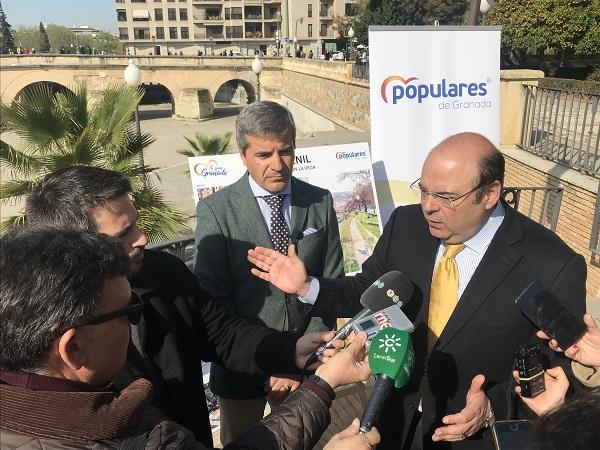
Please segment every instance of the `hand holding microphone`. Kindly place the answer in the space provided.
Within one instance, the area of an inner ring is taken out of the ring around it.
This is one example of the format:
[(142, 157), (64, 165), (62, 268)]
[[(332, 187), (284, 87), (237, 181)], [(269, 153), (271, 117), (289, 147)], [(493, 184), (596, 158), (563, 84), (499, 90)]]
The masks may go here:
[(409, 332), (389, 327), (381, 330), (373, 339), (368, 355), (370, 370), (377, 378), (360, 422), (360, 431), (367, 434), (377, 423), (386, 399), (392, 386), (398, 389), (407, 383), (414, 369), (414, 353)]
[(398, 271), (391, 271), (378, 278), (362, 295), (359, 302), (365, 307), (341, 328), (337, 332), (334, 338), (330, 341), (322, 345), (311, 355), (306, 364), (307, 367), (316, 362), (318, 358), (324, 350), (332, 348), (335, 340), (346, 339), (354, 328), (354, 325), (371, 314), (393, 307), (401, 308), (410, 300), (413, 290), (412, 282), (402, 273)]

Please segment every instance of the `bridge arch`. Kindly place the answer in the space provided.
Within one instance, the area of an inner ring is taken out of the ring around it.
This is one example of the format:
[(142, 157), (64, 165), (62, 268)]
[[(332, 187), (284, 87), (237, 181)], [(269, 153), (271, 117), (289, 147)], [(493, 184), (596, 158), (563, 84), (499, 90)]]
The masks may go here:
[(240, 88), (244, 91), (247, 101), (245, 102), (241, 102), (240, 106), (245, 106), (245, 104), (253, 103), (257, 98), (256, 85), (256, 81), (254, 77), (242, 72), (233, 73), (225, 73), (215, 79), (210, 85), (209, 90), (215, 101), (231, 101), (232, 97), (232, 92), (238, 90), (238, 99), (240, 93), (238, 89)]
[(50, 81), (37, 81), (26, 86), (21, 89), (15, 96), (12, 100), (17, 100), (23, 95), (28, 92), (37, 87), (46, 86), (48, 87), (50, 91), (54, 94), (61, 92), (72, 92), (72, 90), (68, 87), (59, 83)]
[(165, 113), (170, 118), (175, 112), (175, 102), (173, 94), (170, 89), (161, 83), (151, 82), (143, 82), (141, 86), (144, 92), (140, 105), (160, 105), (169, 104), (170, 108), (171, 109), (165, 110), (166, 109), (152, 110), (147, 107), (141, 113), (142, 118), (164, 117)]
[(74, 82), (73, 77), (60, 73), (54, 73), (42, 70), (32, 70), (13, 78), (6, 86), (0, 94), (0, 97), (4, 103), (11, 103), (24, 89), (37, 83), (49, 83), (54, 86), (56, 85), (64, 87), (66, 89), (73, 90)]

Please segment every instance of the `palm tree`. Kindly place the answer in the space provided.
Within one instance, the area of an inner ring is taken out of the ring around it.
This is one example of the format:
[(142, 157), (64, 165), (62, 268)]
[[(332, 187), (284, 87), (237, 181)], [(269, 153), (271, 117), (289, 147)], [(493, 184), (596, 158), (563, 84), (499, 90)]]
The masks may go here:
[(177, 152), (185, 156), (190, 157), (209, 155), (219, 155), (227, 152), (232, 135), (232, 133), (228, 132), (221, 136), (216, 136), (210, 137), (201, 133), (197, 132), (195, 134), (195, 140), (184, 136), (186, 140), (190, 145), (191, 149), (187, 149), (177, 150)]
[[(186, 220), (185, 214), (168, 206), (161, 191), (143, 180), (143, 175), (154, 168), (140, 165), (138, 155), (155, 140), (149, 133), (138, 133), (130, 121), (132, 112), (141, 100), (142, 91), (122, 84), (115, 84), (107, 88), (98, 102), (92, 106), (88, 101), (87, 88), (81, 84), (74, 92), (67, 90), (54, 92), (46, 85), (36, 85), (26, 91), (10, 105), (0, 103), (0, 133), (13, 132), (19, 140), (18, 148), (0, 139), (0, 168), (9, 171), (11, 180), (0, 182), (0, 202), (4, 204), (17, 201), (36, 188), (46, 174), (60, 168), (78, 164), (93, 165), (121, 172), (130, 179), (133, 187), (132, 199), (140, 215), (139, 225), (153, 242), (172, 238), (183, 231)], [(1, 226), (2, 230), (24, 224), (27, 217), (22, 213), (4, 220)]]

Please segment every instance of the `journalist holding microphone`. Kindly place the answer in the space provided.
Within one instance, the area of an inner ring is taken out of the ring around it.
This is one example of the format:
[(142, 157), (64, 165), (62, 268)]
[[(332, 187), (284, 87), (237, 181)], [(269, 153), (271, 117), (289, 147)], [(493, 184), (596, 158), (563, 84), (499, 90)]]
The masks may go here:
[[(504, 176), (504, 157), (487, 138), (475, 133), (461, 133), (445, 139), (429, 153), (422, 168), (421, 177), (411, 185), (421, 197), (420, 205), (401, 206), (393, 212), (370, 258), (364, 263), (361, 274), (336, 280), (308, 277), (292, 246), (286, 256), (261, 247), (250, 250), (248, 258), (256, 267), (252, 273), (289, 293), (297, 295), (313, 304), (312, 314), (346, 316), (361, 309), (358, 300), (362, 292), (381, 275), (392, 270), (401, 271), (414, 283), (414, 294), (403, 310), (416, 327), (412, 337), (415, 355), (415, 369), (406, 386), (389, 393), (378, 425), (381, 435), (380, 449), (493, 449), (492, 437), (487, 428), (495, 413), (502, 417), (507, 415), (506, 395), (507, 375), (511, 373), (514, 352), (521, 343), (537, 339), (535, 327), (514, 307), (514, 299), (533, 280), (541, 280), (575, 315), (582, 316), (585, 304), (586, 262), (552, 232), (509, 207), (501, 198)], [(551, 355), (553, 361), (561, 355)]]

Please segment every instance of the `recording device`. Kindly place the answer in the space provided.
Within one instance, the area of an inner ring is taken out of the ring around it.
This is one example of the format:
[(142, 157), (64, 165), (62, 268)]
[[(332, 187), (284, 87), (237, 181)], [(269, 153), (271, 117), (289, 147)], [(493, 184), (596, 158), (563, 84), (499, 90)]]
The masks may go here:
[(398, 306), (394, 305), (372, 314), (371, 314), (363, 319), (358, 320), (353, 323), (352, 328), (356, 333), (361, 332), (367, 333), (367, 338), (366, 345), (368, 350), (375, 335), (381, 330), (387, 328), (393, 328), (411, 333), (414, 331), (414, 325)]
[(305, 365), (307, 367), (316, 362), (323, 351), (333, 347), (333, 341), (337, 339), (345, 339), (353, 331), (353, 327), (356, 322), (366, 318), (374, 313), (391, 307), (400, 308), (406, 304), (411, 298), (413, 291), (413, 286), (411, 281), (402, 273), (398, 271), (391, 271), (383, 275), (364, 291), (360, 299), (360, 303), (365, 308), (356, 315), (341, 328), (337, 332), (332, 340), (322, 345), (310, 356)]
[(533, 425), (531, 421), (527, 420), (515, 420), (513, 421), (496, 421), (493, 426), (492, 432), (496, 448), (496, 450), (533, 450)]
[(555, 339), (560, 347), (565, 350), (574, 344), (584, 335), (587, 330), (586, 326), (582, 319), (577, 317), (566, 307), (551, 293), (544, 288), (543, 284), (539, 281), (534, 281), (522, 292), (515, 301), (516, 306), (540, 329), (553, 339)]
[(365, 433), (371, 430), (378, 422), (381, 411), (392, 386), (398, 389), (407, 383), (414, 369), (414, 353), (410, 336), (407, 331), (400, 330), (389, 327), (379, 331), (374, 337), (368, 355), (369, 365), (372, 372), (376, 377), (376, 381), (360, 421), (360, 432)]
[(521, 388), (521, 394), (523, 397), (532, 398), (545, 391), (544, 371), (542, 363), (542, 358), (540, 349), (538, 345), (533, 342), (528, 344), (522, 344), (515, 352), (515, 364), (519, 377), (519, 384)]

